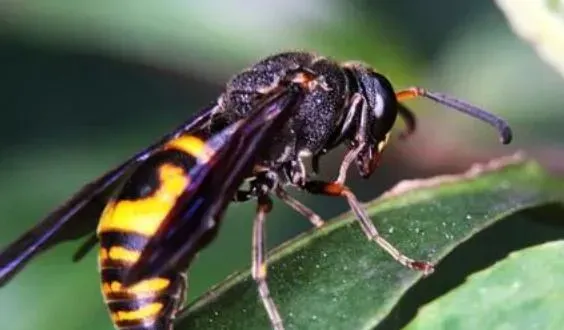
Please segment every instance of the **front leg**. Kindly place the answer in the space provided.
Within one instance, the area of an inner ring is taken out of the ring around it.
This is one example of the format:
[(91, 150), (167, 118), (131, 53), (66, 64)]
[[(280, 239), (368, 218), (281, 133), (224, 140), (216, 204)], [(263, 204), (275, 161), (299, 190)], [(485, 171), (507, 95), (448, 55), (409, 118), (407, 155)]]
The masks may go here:
[(348, 187), (338, 182), (311, 181), (307, 181), (301, 188), (313, 194), (342, 197), (346, 199), (350, 207), (357, 217), (363, 231), (368, 238), (376, 243), (401, 264), (409, 268), (421, 271), (426, 275), (434, 271), (434, 265), (425, 261), (420, 261), (414, 260), (406, 256), (380, 235), (377, 229), (357, 198)]
[[(305, 175), (295, 185), (309, 193), (328, 196), (336, 196), (345, 198), (353, 212), (355, 213), (363, 231), (368, 238), (376, 243), (401, 264), (409, 268), (421, 271), (428, 275), (434, 270), (434, 266), (430, 263), (425, 261), (417, 261), (406, 256), (380, 235), (377, 229), (357, 198), (348, 187), (344, 184), (346, 171), (352, 160), (359, 150), (362, 145), (360, 145), (355, 148), (350, 150), (345, 157), (345, 161), (341, 168), (340, 174), (337, 180), (333, 182), (329, 182), (312, 180), (306, 180)], [(299, 166), (289, 167), (290, 170), (289, 177), (300, 177), (301, 170)], [(315, 225), (317, 221), (312, 221), (312, 215), (316, 215), (306, 207), (305, 211), (299, 208), (294, 208), (299, 212), (307, 216)], [(293, 207), (292, 203), (286, 203)], [(317, 226), (323, 225), (320, 222)]]

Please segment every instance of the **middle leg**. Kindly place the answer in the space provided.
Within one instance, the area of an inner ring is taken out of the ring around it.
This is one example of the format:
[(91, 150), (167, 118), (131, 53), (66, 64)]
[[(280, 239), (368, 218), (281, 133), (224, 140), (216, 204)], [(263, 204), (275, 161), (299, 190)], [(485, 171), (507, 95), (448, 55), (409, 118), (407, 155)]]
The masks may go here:
[(265, 243), (264, 224), (266, 219), (266, 215), (272, 210), (272, 202), (268, 195), (260, 195), (258, 199), (257, 213), (253, 224), (252, 257), (252, 276), (257, 285), (260, 298), (268, 315), (271, 325), (274, 330), (284, 330), (283, 322), (277, 307), (270, 294), (267, 282), (267, 265)]

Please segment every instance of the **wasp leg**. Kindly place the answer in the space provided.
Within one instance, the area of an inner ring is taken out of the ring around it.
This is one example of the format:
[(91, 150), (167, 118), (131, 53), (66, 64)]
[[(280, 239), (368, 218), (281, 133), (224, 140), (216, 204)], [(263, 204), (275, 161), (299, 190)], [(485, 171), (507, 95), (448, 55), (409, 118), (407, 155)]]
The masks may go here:
[(414, 260), (406, 256), (380, 235), (372, 221), (355, 195), (350, 190), (347, 186), (336, 182), (310, 181), (305, 184), (303, 188), (310, 193), (331, 196), (337, 196), (345, 198), (353, 211), (357, 217), (363, 231), (370, 240), (375, 242), (401, 264), (409, 268), (421, 271), (426, 275), (432, 273), (434, 269), (433, 264), (425, 261), (420, 261)]
[(312, 225), (318, 228), (323, 226), (324, 222), (322, 218), (312, 210), (303, 204), (299, 201), (288, 194), (287, 191), (280, 187), (277, 187), (275, 191), (276, 195), (280, 199), (294, 210), (309, 220)]
[(181, 277), (180, 286), (178, 290), (178, 291), (179, 296), (180, 294), (178, 307), (181, 312), (184, 308), (185, 304), (187, 300), (187, 296), (188, 282), (187, 273), (183, 272), (179, 274), (180, 279)]
[(360, 123), (358, 131), (355, 137), (356, 146), (348, 150), (347, 151), (340, 166), (338, 178), (335, 182), (342, 185), (345, 183), (348, 169), (359, 153), (366, 147), (367, 133), (368, 110), (364, 96), (358, 93), (353, 95), (350, 108), (355, 109), (355, 113), (360, 110)]
[(188, 283), (187, 272), (183, 272), (179, 274), (182, 279), (178, 292), (179, 297), (178, 310), (175, 314), (175, 319), (177, 315), (182, 315), (187, 312), (189, 306), (186, 304), (187, 300), (187, 295)]
[(273, 329), (278, 330), (284, 330), (282, 319), (276, 306), (270, 294), (266, 279), (267, 275), (267, 265), (265, 255), (265, 245), (264, 224), (266, 219), (266, 215), (272, 210), (272, 200), (266, 195), (260, 195), (258, 199), (257, 213), (254, 220), (253, 229), (252, 254), (252, 275), (258, 286), (258, 292), (269, 318)]
[(251, 188), (247, 190), (238, 190), (232, 201), (239, 202), (244, 202), (256, 198), (260, 195), (262, 195), (274, 190), (278, 198), (286, 204), (309, 220), (312, 225), (316, 227), (320, 227), (324, 225), (322, 218), (309, 208), (288, 194), (281, 186), (277, 184), (277, 180), (276, 175), (272, 172), (264, 172), (257, 174), (257, 178), (251, 182)]
[(345, 183), (348, 169), (357, 156), (360, 151), (366, 146), (363, 142), (356, 147), (347, 151), (340, 166), (338, 178), (336, 179), (335, 183), (341, 184), (341, 185)]

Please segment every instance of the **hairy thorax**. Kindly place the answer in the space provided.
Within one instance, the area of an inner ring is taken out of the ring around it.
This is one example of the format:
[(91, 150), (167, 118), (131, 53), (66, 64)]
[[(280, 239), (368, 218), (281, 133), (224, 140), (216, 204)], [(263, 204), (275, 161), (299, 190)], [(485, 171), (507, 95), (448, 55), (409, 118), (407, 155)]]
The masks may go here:
[(339, 123), (343, 118), (343, 111), (348, 94), (347, 87), (347, 78), (344, 72), (336, 62), (309, 53), (294, 52), (280, 54), (267, 58), (237, 75), (227, 84), (227, 88), (219, 100), (219, 109), (212, 119), (212, 132), (241, 118), (253, 109), (253, 104), (257, 97), (266, 94), (279, 84), (280, 80), (296, 70), (308, 70), (323, 78), (325, 86), (317, 86), (314, 91), (307, 94), (297, 112), (278, 135), (274, 137), (268, 155), (263, 155), (263, 159), (268, 159), (268, 165), (275, 166), (285, 162), (295, 160), (298, 156), (306, 154), (317, 154), (324, 149)]

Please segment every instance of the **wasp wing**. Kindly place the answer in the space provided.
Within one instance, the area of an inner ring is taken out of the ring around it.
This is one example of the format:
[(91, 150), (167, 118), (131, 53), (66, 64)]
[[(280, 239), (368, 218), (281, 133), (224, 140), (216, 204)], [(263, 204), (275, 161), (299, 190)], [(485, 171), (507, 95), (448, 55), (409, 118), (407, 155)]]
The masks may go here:
[(208, 163), (195, 166), (190, 172), (191, 182), (160, 226), (158, 231), (149, 241), (137, 263), (129, 270), (124, 281), (124, 285), (133, 284), (145, 278), (159, 274), (170, 269), (183, 269), (188, 266), (194, 255), (214, 237), (225, 209), (246, 177), (250, 176), (259, 155), (267, 150), (272, 139), (288, 121), (303, 99), (303, 91), (299, 89), (284, 88), (280, 91), (271, 93), (249, 116), (237, 123), (237, 127), (231, 127), (232, 132), (227, 132), (228, 138), (224, 136), (213, 137), (208, 143), (216, 152)]
[[(139, 152), (120, 165), (86, 185), (65, 203), (56, 209), (34, 227), (25, 233), (14, 242), (5, 247), (0, 254), (0, 286), (4, 285), (36, 254), (64, 241), (79, 238), (88, 234), (95, 232), (99, 216), (105, 205), (111, 191), (115, 188), (134, 165), (144, 160), (161, 147), (164, 143), (181, 134), (199, 129), (206, 125), (217, 107), (215, 103), (201, 111), (155, 143), (147, 148)], [(94, 244), (88, 244), (85, 249), (91, 248)], [(84, 255), (86, 251), (81, 251), (80, 257)]]

